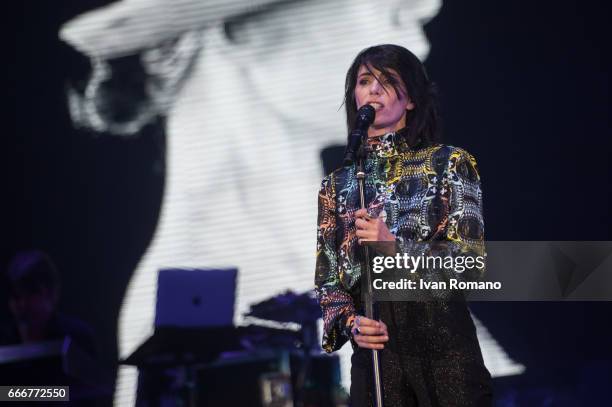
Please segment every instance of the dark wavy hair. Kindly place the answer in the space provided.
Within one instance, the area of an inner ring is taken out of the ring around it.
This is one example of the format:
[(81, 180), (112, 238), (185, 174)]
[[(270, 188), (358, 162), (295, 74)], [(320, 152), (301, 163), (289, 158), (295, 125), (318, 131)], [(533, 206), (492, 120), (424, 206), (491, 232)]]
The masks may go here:
[[(408, 95), (415, 105), (414, 109), (407, 112), (406, 121), (407, 129), (405, 136), (409, 145), (415, 145), (419, 138), (428, 146), (439, 141), (440, 121), (438, 112), (437, 89), (436, 85), (430, 81), (424, 66), (414, 54), (405, 48), (397, 45), (389, 44), (371, 46), (363, 50), (356, 56), (346, 75), (344, 101), (346, 112), (348, 135), (352, 132), (357, 113), (356, 101), (354, 92), (360, 67), (365, 66), (368, 70), (375, 69), (381, 72), (384, 76), (391, 77), (389, 70), (395, 70), (405, 85)], [(401, 83), (392, 83), (395, 92), (399, 95)]]

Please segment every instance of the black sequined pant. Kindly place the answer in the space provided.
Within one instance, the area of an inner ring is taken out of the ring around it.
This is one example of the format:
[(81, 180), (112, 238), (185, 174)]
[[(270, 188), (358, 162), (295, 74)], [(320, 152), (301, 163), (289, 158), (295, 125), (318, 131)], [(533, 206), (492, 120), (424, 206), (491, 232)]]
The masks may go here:
[[(483, 363), (474, 328), (465, 304), (379, 303), (379, 317), (388, 325), (390, 341), (380, 353), (384, 403), (385, 407), (487, 407), (492, 405), (492, 393), (489, 373)], [(351, 360), (351, 407), (373, 407), (372, 362), (371, 351), (356, 347)], [(442, 326), (436, 326), (444, 322), (450, 322)], [(452, 317), (452, 323), (446, 319)]]

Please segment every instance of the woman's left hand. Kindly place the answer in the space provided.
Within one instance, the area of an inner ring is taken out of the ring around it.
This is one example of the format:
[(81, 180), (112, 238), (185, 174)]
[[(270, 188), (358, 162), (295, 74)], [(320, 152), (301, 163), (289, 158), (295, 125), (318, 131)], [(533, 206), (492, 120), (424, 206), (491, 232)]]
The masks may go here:
[(366, 209), (359, 209), (355, 214), (356, 235), (360, 245), (366, 242), (395, 242), (395, 236), (390, 232), (382, 218), (373, 218), (368, 214)]

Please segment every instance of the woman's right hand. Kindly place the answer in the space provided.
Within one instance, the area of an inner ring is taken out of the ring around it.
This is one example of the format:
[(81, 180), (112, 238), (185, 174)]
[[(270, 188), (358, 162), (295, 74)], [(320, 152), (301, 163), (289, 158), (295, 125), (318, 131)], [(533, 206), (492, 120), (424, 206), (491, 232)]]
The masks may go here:
[(377, 321), (361, 316), (356, 316), (355, 319), (354, 325), (351, 332), (355, 341), (359, 347), (363, 348), (380, 350), (384, 348), (384, 344), (389, 340), (387, 326), (381, 321)]

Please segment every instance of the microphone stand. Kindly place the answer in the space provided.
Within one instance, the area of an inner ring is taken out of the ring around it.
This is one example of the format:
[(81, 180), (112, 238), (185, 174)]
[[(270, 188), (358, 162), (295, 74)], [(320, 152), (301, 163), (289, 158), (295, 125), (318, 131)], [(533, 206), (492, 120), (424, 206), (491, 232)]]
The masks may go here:
[[(361, 146), (358, 151), (355, 171), (358, 182), (361, 209), (365, 209), (365, 160), (369, 147), (367, 143), (367, 131), (363, 131)], [(369, 247), (366, 245), (363, 246), (364, 260), (364, 272), (361, 277), (366, 279), (366, 292), (364, 293), (365, 311), (366, 317), (370, 319), (374, 319), (374, 305), (372, 287), (372, 280)], [(375, 407), (383, 407), (379, 351), (372, 348), (372, 360), (375, 397)]]

